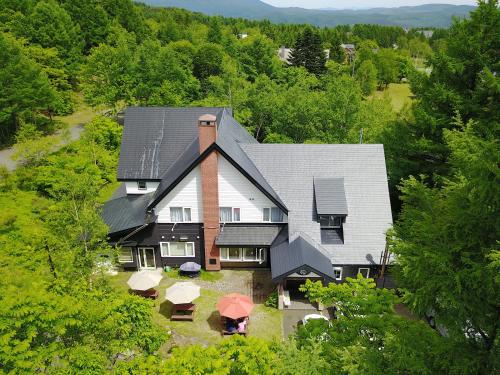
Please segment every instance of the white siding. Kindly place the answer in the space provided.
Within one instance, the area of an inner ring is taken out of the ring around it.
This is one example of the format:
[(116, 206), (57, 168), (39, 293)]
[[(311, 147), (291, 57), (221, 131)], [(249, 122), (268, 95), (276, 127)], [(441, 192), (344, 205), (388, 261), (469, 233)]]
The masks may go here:
[[(262, 222), (263, 218), (262, 213), (262, 209), (266, 207), (277, 207), (265, 195), (223, 157), (219, 155), (218, 162), (218, 174), (219, 207), (237, 207), (241, 208), (241, 222)], [(285, 215), (283, 220), (287, 220)]]
[(170, 217), (170, 207), (187, 207), (191, 208), (191, 222), (203, 222), (202, 192), (200, 166), (197, 166), (171, 191), (159, 202), (155, 208), (155, 212), (158, 216), (157, 221), (159, 223), (167, 223), (171, 222)]
[(146, 189), (144, 190), (139, 190), (137, 181), (125, 181), (126, 193), (129, 194), (143, 194), (150, 193), (155, 191), (159, 185), (159, 182), (153, 181), (147, 181), (146, 184)]

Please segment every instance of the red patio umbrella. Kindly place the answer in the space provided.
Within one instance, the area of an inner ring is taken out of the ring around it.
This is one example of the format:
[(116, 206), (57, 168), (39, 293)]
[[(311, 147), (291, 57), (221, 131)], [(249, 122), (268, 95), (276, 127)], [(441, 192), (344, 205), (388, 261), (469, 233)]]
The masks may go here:
[(219, 299), (217, 304), (217, 308), (221, 316), (227, 317), (232, 319), (236, 319), (248, 316), (253, 309), (254, 305), (250, 298), (247, 296), (236, 293), (231, 293)]

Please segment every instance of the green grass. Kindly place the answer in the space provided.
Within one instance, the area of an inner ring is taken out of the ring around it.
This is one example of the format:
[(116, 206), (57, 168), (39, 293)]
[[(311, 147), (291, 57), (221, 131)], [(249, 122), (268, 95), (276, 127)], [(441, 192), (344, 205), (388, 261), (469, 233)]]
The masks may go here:
[[(204, 281), (209, 281), (214, 282), (222, 279), (223, 275), (219, 272), (210, 272), (203, 270), (201, 270), (199, 278), (200, 279)], [(178, 269), (172, 269), (169, 271), (164, 273), (165, 277), (175, 278), (185, 280), (193, 280), (193, 279), (187, 276), (181, 276)]]
[(77, 94), (74, 96), (75, 104), (75, 110), (72, 114), (64, 116), (55, 116), (54, 119), (55, 121), (59, 121), (63, 123), (68, 127), (72, 127), (90, 122), (98, 113), (85, 103), (81, 94)]
[(409, 84), (405, 83), (393, 83), (388, 86), (388, 88), (382, 91), (376, 91), (374, 97), (382, 97), (386, 95), (390, 98), (393, 109), (397, 112), (401, 111), (401, 110), (406, 104), (410, 104), (412, 100), (412, 95)]
[[(160, 350), (160, 355), (166, 355), (173, 346), (183, 346), (197, 344), (208, 345), (217, 343), (224, 339), (220, 334), (221, 328), (220, 317), (216, 307), (218, 299), (229, 292), (217, 290), (218, 282), (230, 283), (232, 277), (243, 277), (247, 271), (238, 271), (238, 273), (214, 272), (202, 271), (200, 278), (190, 279), (201, 286), (201, 296), (195, 300), (197, 308), (193, 322), (177, 321), (170, 321), (172, 306), (170, 302), (165, 300), (165, 290), (179, 280), (189, 279), (178, 275), (177, 271), (163, 272), (164, 277), (157, 289), (160, 297), (154, 302), (153, 315), (153, 320), (160, 328), (165, 330), (171, 337)], [(250, 316), (249, 335), (255, 337), (280, 340), (282, 336), (282, 312), (274, 308), (267, 307), (262, 304), (256, 304)], [(132, 272), (119, 272), (118, 275), (109, 277), (111, 285), (119, 290), (127, 291), (128, 287), (126, 283)]]

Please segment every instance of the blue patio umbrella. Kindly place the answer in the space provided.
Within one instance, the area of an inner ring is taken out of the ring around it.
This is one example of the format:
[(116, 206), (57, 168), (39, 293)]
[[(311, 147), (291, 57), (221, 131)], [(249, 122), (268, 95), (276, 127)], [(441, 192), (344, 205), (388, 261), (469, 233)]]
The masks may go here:
[(180, 270), (183, 272), (198, 272), (201, 270), (201, 266), (198, 264), (194, 262), (186, 262), (180, 266)]

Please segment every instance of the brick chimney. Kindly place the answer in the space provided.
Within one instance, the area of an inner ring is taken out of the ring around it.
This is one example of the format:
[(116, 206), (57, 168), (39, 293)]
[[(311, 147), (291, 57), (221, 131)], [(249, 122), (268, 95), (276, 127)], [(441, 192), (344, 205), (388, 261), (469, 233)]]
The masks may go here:
[[(220, 270), (220, 253), (215, 243), (216, 238), (219, 232), (219, 213), (218, 190), (218, 154), (214, 151), (201, 162), (202, 196), (204, 229), (205, 265), (206, 270)], [(206, 114), (199, 117), (198, 123), (200, 154), (216, 141), (217, 131), (216, 117), (210, 114)]]

